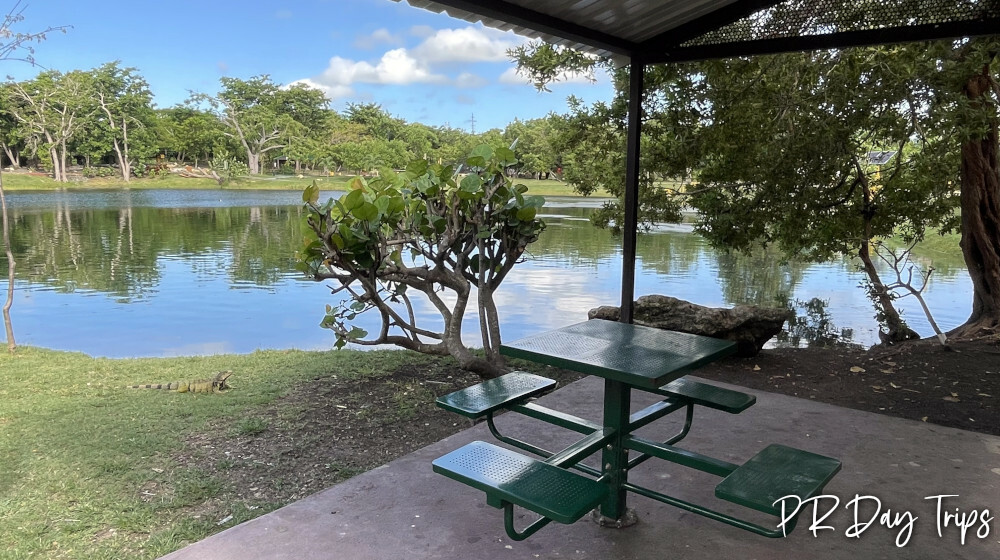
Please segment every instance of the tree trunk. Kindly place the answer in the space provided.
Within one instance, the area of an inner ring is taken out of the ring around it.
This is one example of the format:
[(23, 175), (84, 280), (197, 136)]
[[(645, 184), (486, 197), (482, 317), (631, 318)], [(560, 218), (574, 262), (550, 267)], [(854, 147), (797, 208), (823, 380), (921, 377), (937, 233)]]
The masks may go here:
[(65, 140), (60, 142), (59, 151), (59, 162), (61, 179), (59, 180), (62, 182), (68, 182), (67, 167), (67, 153), (68, 149)]
[(5, 144), (3, 144), (3, 148), (10, 162), (13, 169), (20, 169), (19, 154), (14, 150)]
[[(961, 248), (973, 285), (973, 298), (972, 313), (965, 323), (950, 333), (949, 336), (971, 338), (996, 333), (1000, 327), (1000, 162), (998, 158), (998, 119), (995, 113), (991, 116), (989, 129), (985, 137), (966, 139), (961, 145)], [(982, 73), (972, 76), (963, 87), (973, 109), (981, 111), (987, 106), (986, 98), (994, 84), (986, 66)]]
[(875, 212), (871, 187), (867, 180), (862, 177), (862, 193), (864, 198), (863, 219), (864, 236), (860, 244), (858, 255), (863, 264), (864, 270), (869, 279), (873, 302), (878, 312), (880, 321), (884, 323), (889, 332), (885, 332), (880, 329), (879, 336), (882, 342), (889, 345), (908, 340), (920, 339), (920, 335), (908, 327), (894, 307), (892, 296), (883, 283), (871, 258), (870, 249), (872, 238), (872, 219)]
[(124, 153), (118, 139), (113, 139), (113, 146), (119, 166), (123, 181), (128, 182), (130, 181), (131, 169), (130, 163), (128, 159), (127, 149), (127, 145), (126, 143)]
[(255, 175), (260, 174), (260, 154), (252, 152), (248, 148), (247, 152), (248, 156), (248, 165), (250, 174)]
[(920, 335), (908, 327), (894, 307), (891, 295), (883, 284), (870, 256), (869, 242), (864, 240), (858, 254), (863, 264), (864, 270), (870, 282), (875, 305), (889, 332), (880, 331), (879, 336), (883, 343), (892, 344), (909, 340), (919, 339)]
[(467, 286), (464, 290), (456, 290), (457, 300), (453, 308), (453, 313), (450, 320), (446, 322), (443, 337), (443, 341), (449, 352), (458, 362), (461, 368), (477, 374), (484, 379), (496, 378), (507, 372), (503, 364), (493, 362), (475, 355), (464, 345), (461, 338), (464, 315), (469, 296), (469, 290)]
[(49, 153), (51, 161), (53, 172), (53, 176), (54, 180), (58, 182), (62, 182), (63, 180), (61, 171), (59, 154), (57, 149), (54, 145), (49, 148)]
[(2, 169), (0, 169), (0, 212), (2, 212), (2, 227), (3, 239), (6, 255), (8, 262), (8, 288), (5, 303), (2, 309), (6, 334), (7, 344), (9, 352), (13, 353), (16, 347), (13, 329), (10, 314), (10, 310), (13, 300), (15, 263), (10, 242), (10, 231), (7, 207), (3, 188), (2, 177)]

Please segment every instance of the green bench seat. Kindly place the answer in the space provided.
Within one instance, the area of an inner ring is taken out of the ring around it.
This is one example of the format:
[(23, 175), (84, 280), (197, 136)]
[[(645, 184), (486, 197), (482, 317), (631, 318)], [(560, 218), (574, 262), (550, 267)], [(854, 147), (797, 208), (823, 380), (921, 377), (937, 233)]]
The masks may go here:
[(504, 507), (504, 502), (519, 506), (561, 523), (568, 524), (573, 523), (602, 502), (608, 496), (608, 487), (594, 480), (492, 444), (476, 440), (433, 461), (433, 471), (486, 492), (488, 504), (496, 508)]
[(440, 397), (436, 401), (437, 405), (452, 412), (475, 419), (509, 405), (543, 393), (554, 388), (557, 381), (543, 377), (523, 372), (513, 372)]
[(664, 396), (681, 398), (700, 405), (730, 413), (739, 413), (756, 403), (756, 396), (683, 378), (679, 378), (668, 384), (661, 387), (653, 392)]
[(840, 460), (776, 444), (767, 447), (726, 477), (715, 489), (715, 494), (719, 498), (772, 515), (781, 516), (780, 504), (774, 504), (778, 500), (790, 495), (796, 495), (803, 500), (816, 496), (841, 468)]

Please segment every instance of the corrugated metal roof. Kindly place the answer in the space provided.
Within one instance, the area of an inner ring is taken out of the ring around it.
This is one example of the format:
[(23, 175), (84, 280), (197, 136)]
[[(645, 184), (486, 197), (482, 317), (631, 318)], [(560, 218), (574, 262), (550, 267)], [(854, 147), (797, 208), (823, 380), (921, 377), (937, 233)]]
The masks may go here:
[[(636, 45), (737, 1), (735, 0), (506, 0), (506, 4), (575, 24), (587, 29), (620, 39), (625, 43)], [(488, 16), (490, 4), (496, 5), (500, 2), (440, 2), (428, 0), (394, 0), (405, 1), (412, 6), (438, 13), (446, 13), (452, 17), (534, 38), (588, 53), (627, 61), (628, 55), (625, 48), (608, 48), (591, 41), (574, 40), (558, 34)], [(467, 10), (457, 6), (469, 5)]]
[(865, 0), (394, 0), (407, 2), (412, 6), (530, 37), (626, 63), (632, 55), (640, 55), (649, 62), (675, 61), (924, 40), (992, 34), (1000, 31), (1000, 0), (886, 0), (876, 3)]

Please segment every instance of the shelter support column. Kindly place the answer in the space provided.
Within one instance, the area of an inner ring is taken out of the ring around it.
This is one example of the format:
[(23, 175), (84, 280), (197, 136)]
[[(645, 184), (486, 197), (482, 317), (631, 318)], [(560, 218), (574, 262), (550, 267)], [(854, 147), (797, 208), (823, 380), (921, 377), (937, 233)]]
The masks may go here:
[(641, 129), (641, 111), (644, 83), (645, 61), (641, 57), (633, 55), (630, 62), (629, 97), (627, 131), (626, 176), (624, 195), (624, 221), (622, 225), (623, 247), (621, 302), (620, 322), (632, 324), (635, 281), (636, 255), (636, 243), (638, 223), (639, 193), (639, 172)]

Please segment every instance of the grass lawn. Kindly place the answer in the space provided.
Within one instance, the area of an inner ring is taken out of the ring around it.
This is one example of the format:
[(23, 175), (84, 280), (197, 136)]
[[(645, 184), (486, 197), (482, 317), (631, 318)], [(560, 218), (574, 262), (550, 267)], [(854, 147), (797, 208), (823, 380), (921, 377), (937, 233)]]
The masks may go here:
[[(427, 357), (403, 351), (357, 352), (260, 351), (251, 354), (155, 359), (96, 359), (81, 354), (22, 347), (14, 355), (0, 354), (0, 558), (154, 558), (284, 504), (266, 500), (244, 499), (218, 470), (234, 466), (218, 459), (210, 470), (179, 452), (192, 448), (191, 437), (214, 437), (214, 444), (268, 430), (269, 422), (254, 415), (297, 386), (301, 388), (319, 378), (331, 376), (367, 387), (365, 379), (406, 365), (422, 373)], [(222, 394), (182, 394), (160, 390), (128, 389), (129, 385), (208, 377), (218, 370), (232, 370), (232, 390)], [(343, 479), (359, 471), (344, 468), (338, 478)], [(433, 394), (426, 405), (433, 408)]]
[[(6, 191), (34, 191), (57, 190), (61, 188), (82, 189), (111, 189), (120, 188), (147, 189), (215, 189), (238, 190), (301, 190), (310, 185), (315, 180), (323, 187), (329, 189), (343, 188), (351, 176), (305, 176), (301, 178), (294, 176), (265, 176), (241, 179), (220, 187), (215, 180), (204, 178), (159, 177), (151, 178), (136, 178), (126, 184), (119, 179), (109, 178), (94, 178), (83, 181), (67, 183), (58, 183), (46, 176), (22, 173), (3, 173), (3, 186)], [(529, 194), (547, 196), (579, 196), (570, 185), (555, 180), (514, 179), (518, 183), (522, 183), (529, 187)], [(593, 195), (600, 198), (609, 196), (606, 192), (600, 191)]]

